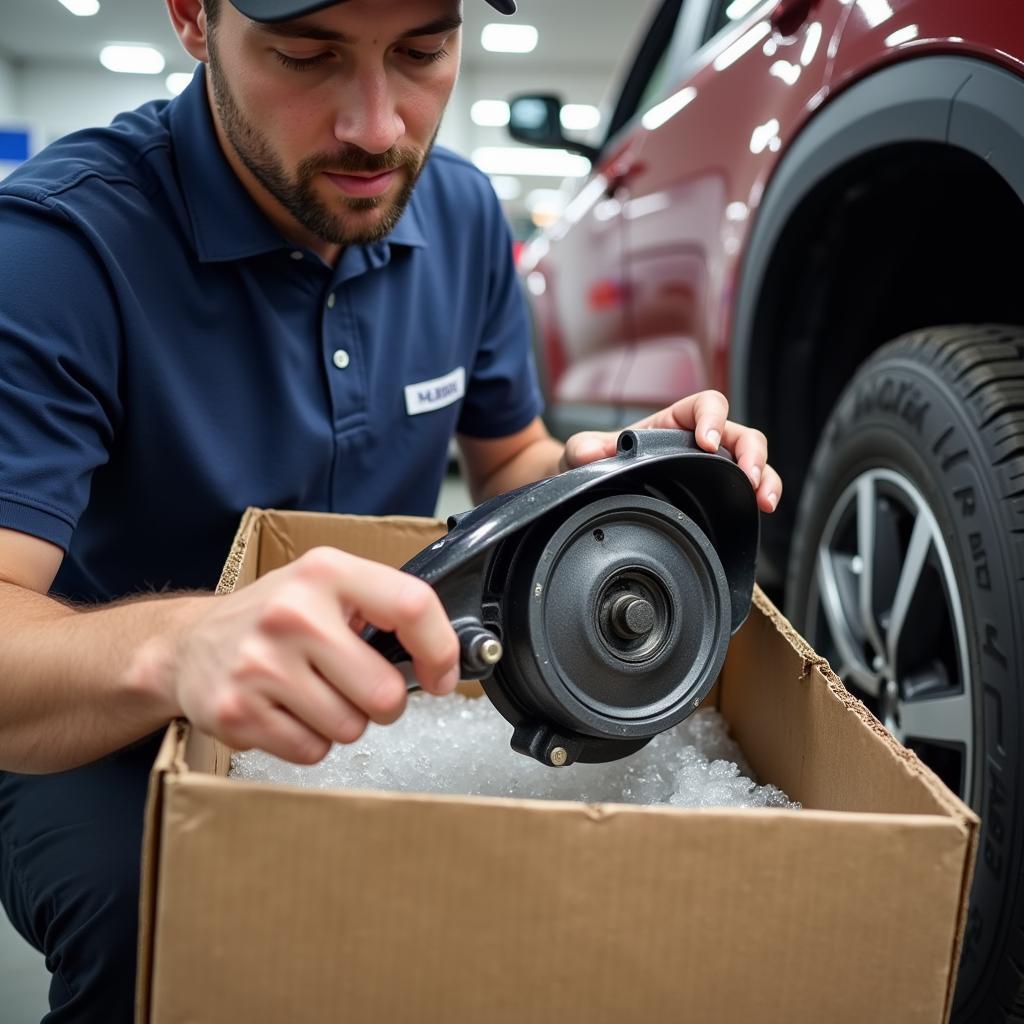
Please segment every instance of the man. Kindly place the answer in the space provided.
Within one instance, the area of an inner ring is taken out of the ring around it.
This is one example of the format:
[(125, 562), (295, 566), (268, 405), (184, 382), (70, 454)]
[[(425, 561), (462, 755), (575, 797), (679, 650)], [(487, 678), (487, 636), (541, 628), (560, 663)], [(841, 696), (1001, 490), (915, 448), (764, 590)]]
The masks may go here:
[[(433, 143), (459, 64), (461, 0), (175, 0), (165, 0), (182, 45), (204, 66), (181, 97), (121, 116), (110, 128), (71, 135), (22, 167), (0, 192), (0, 623), (0, 896), (20, 932), (45, 954), (53, 977), (47, 1021), (129, 1021), (132, 1013), (138, 862), (146, 776), (162, 726), (180, 714), (237, 748), (259, 747), (297, 762), (314, 763), (336, 742), (355, 742), (369, 721), (391, 723), (405, 706), (403, 677), (358, 638), (364, 621), (398, 632), (427, 691), (449, 693), (457, 681), (457, 641), (433, 590), (413, 577), (333, 551), (317, 550), (231, 596), (208, 595), (240, 515), (247, 504), (356, 512), (429, 514), (434, 506), (451, 436), (455, 433), (475, 500), (613, 453), (613, 434), (580, 434), (563, 447), (544, 431), (529, 355), (527, 324), (501, 211), (483, 175)], [(761, 434), (729, 422), (724, 397), (709, 391), (685, 399), (640, 425), (691, 427), (708, 450), (725, 443), (747, 472), (763, 511), (772, 511), (782, 491)], [(440, 382), (434, 399), (416, 399), (424, 384)], [(488, 0), (510, 14), (511, 0)]]

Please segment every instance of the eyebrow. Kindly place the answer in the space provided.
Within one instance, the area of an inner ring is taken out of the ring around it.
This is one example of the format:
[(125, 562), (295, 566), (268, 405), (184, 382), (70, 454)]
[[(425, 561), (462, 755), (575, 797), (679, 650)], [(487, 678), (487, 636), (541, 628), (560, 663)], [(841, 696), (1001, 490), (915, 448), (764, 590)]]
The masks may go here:
[[(273, 35), (349, 44), (355, 44), (357, 40), (341, 32), (326, 29), (300, 21), (286, 21), (276, 23), (256, 24), (260, 30)], [(454, 30), (462, 25), (462, 18), (456, 14), (436, 19), (426, 24), (415, 27), (401, 34), (398, 38), (410, 38), (434, 35)]]

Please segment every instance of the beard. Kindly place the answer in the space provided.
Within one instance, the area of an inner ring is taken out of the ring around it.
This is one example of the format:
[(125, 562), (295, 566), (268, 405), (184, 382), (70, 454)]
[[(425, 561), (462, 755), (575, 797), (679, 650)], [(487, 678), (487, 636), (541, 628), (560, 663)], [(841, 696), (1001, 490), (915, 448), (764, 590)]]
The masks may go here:
[[(214, 101), (225, 135), (241, 161), (267, 191), (310, 233), (328, 243), (342, 246), (373, 243), (389, 234), (402, 216), (437, 135), (437, 128), (424, 151), (408, 146), (394, 146), (384, 153), (374, 154), (350, 145), (331, 153), (317, 153), (303, 159), (291, 177), (261, 130), (248, 120), (235, 100), (210, 41), (208, 62)], [(318, 197), (313, 182), (324, 171), (342, 174), (350, 173), (377, 174), (393, 171), (405, 172), (397, 196), (347, 197), (339, 192), (337, 202), (329, 204)], [(367, 211), (380, 210), (379, 216), (370, 224), (360, 224)]]

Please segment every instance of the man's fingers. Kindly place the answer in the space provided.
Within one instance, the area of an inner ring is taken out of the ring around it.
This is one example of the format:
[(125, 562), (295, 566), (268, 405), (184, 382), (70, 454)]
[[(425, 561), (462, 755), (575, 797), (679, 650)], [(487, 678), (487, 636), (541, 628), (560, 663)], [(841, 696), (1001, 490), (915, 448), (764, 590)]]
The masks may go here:
[(310, 654), (312, 664), (324, 683), (338, 690), (362, 715), (379, 724), (391, 724), (399, 718), (405, 709), (407, 698), (407, 686), (404, 678), (398, 669), (356, 635), (345, 630), (330, 642), (316, 641), (311, 646)]
[(705, 390), (681, 399), (656, 413), (643, 419), (632, 425), (633, 429), (680, 429), (693, 431), (698, 444), (707, 451), (716, 451), (725, 436), (729, 405), (723, 393), (713, 390)]
[(756, 492), (761, 487), (766, 464), (768, 447), (766, 437), (761, 431), (728, 421), (725, 428), (723, 443), (733, 454), (737, 463), (747, 476)]
[(281, 759), (300, 764), (313, 764), (323, 759), (330, 749), (331, 741), (295, 717), (285, 709), (268, 700), (264, 695), (250, 692), (243, 694), (236, 691), (215, 705), (212, 731), (236, 750), (261, 749)]
[(716, 391), (703, 391), (694, 396), (692, 420), (695, 424), (694, 431), (697, 443), (707, 451), (717, 451), (723, 440), (726, 430), (729, 405), (724, 395)]
[(774, 512), (782, 495), (782, 480), (778, 473), (769, 465), (765, 465), (760, 484), (757, 490), (757, 496), (758, 506), (765, 512)]
[(563, 470), (579, 467), (601, 459), (613, 456), (617, 449), (618, 432), (584, 431), (572, 436), (567, 440), (563, 457)]
[(459, 643), (439, 597), (426, 582), (412, 575), (382, 564), (360, 559), (334, 549), (322, 548), (310, 552), (294, 564), (307, 579), (327, 583), (341, 606), (344, 620), (356, 615), (382, 630), (393, 631), (412, 658), (418, 680), (424, 688), (434, 693), (450, 692), (458, 680)]

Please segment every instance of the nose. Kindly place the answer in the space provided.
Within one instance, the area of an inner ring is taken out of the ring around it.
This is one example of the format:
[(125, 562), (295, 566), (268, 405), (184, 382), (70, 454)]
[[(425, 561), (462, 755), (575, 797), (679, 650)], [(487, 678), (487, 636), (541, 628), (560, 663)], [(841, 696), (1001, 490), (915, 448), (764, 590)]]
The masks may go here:
[(401, 139), (405, 132), (405, 125), (397, 110), (393, 88), (384, 68), (367, 68), (354, 73), (343, 90), (340, 104), (335, 120), (334, 134), (339, 142), (351, 144), (373, 154), (386, 152)]

